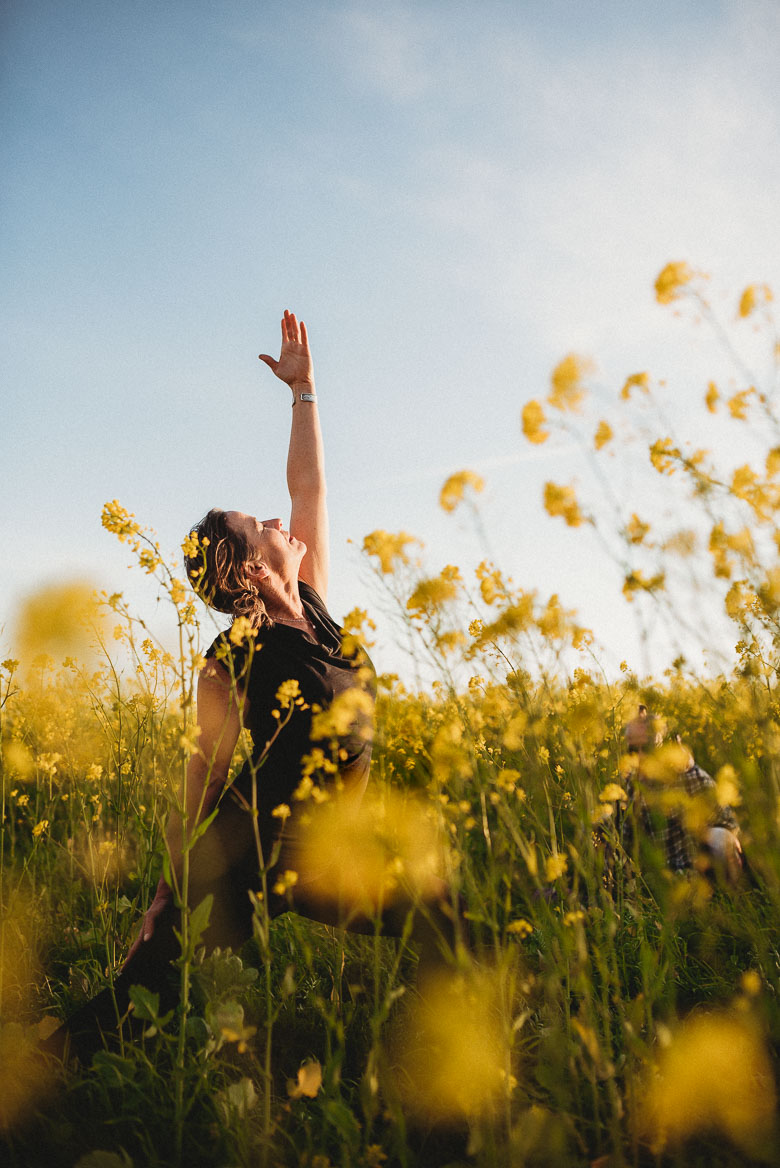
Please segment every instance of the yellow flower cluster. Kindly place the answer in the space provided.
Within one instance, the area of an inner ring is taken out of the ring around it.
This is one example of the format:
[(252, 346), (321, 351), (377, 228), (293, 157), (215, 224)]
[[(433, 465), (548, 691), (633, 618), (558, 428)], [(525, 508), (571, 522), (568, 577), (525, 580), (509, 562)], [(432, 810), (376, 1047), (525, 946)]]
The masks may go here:
[(681, 261), (668, 263), (659, 274), (655, 282), (656, 300), (662, 304), (667, 304), (679, 298), (693, 278), (695, 274), (688, 264)]
[(562, 517), (568, 526), (577, 527), (585, 521), (572, 486), (556, 484), (549, 480), (544, 487), (544, 506), (549, 515)]
[(581, 381), (594, 370), (593, 361), (570, 352), (556, 367), (551, 376), (551, 389), (547, 399), (550, 406), (562, 412), (578, 410), (585, 396), (585, 390)]
[(464, 493), (467, 487), (477, 493), (482, 493), (485, 483), (481, 476), (470, 470), (464, 470), (451, 475), (445, 482), (440, 492), (439, 503), (443, 510), (452, 513), (464, 497)]
[(410, 563), (407, 549), (410, 545), (420, 543), (415, 537), (405, 532), (393, 534), (379, 528), (363, 538), (363, 550), (367, 555), (378, 558), (381, 573), (386, 574), (392, 574), (395, 570), (397, 563), (406, 564)]
[(646, 394), (649, 394), (649, 374), (645, 371), (628, 376), (620, 392), (620, 396), (622, 400), (627, 401), (630, 399), (632, 390), (636, 387)]
[(537, 400), (531, 400), (524, 405), (521, 416), (522, 431), (527, 440), (535, 444), (543, 443), (550, 437), (550, 432), (544, 428), (546, 419), (543, 407)]

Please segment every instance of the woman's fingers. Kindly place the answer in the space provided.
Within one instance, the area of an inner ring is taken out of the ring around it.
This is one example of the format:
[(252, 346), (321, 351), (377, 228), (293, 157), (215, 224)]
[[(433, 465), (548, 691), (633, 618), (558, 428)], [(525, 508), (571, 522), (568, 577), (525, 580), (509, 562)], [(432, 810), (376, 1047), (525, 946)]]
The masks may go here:
[(303, 346), (308, 348), (308, 339), (307, 330), (304, 322), (302, 320), (300, 323), (300, 328), (301, 342)]
[(275, 374), (278, 362), (268, 354), (260, 354), (259, 359), (268, 365)]

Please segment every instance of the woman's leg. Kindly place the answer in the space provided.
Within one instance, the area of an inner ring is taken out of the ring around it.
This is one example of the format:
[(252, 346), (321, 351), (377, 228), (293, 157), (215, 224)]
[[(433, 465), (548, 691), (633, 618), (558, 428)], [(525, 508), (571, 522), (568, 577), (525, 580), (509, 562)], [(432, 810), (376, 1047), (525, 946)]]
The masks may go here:
[[(140, 985), (159, 996), (161, 1014), (175, 1007), (179, 999), (179, 974), (175, 964), (182, 951), (175, 932), (181, 932), (181, 912), (171, 903), (157, 917), (152, 938), (141, 943), (112, 984), (85, 1003), (41, 1045), (44, 1051), (61, 1059), (73, 1057), (88, 1065), (93, 1055), (109, 1042), (116, 1042), (119, 1025), (128, 1018), (131, 986)], [(188, 903), (194, 908), (209, 894), (212, 898), (210, 922), (201, 939), (208, 950), (217, 947), (239, 949), (252, 934), (252, 906), (248, 891), (257, 887), (257, 854), (250, 816), (230, 800), (225, 800), (217, 818), (191, 851)]]

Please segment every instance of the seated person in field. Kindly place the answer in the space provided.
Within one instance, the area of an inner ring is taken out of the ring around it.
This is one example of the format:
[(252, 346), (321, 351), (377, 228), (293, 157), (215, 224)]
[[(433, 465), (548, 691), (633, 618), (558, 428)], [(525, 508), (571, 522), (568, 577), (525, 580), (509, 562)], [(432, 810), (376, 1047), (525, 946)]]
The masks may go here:
[(640, 845), (639, 834), (662, 851), (666, 867), (676, 873), (697, 870), (711, 877), (719, 877), (736, 886), (746, 868), (739, 838), (739, 825), (731, 808), (718, 802), (716, 781), (697, 764), (690, 749), (682, 743), (679, 735), (664, 742), (662, 725), (641, 703), (636, 716), (625, 727), (626, 760), (621, 780), (628, 799), (620, 804), (619, 831), (623, 851), (635, 857)]

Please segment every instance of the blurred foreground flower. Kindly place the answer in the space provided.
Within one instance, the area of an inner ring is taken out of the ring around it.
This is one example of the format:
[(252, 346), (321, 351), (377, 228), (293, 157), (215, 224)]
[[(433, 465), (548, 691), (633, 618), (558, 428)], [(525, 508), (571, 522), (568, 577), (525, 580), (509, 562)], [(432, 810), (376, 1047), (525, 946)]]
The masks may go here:
[(47, 586), (38, 590), (23, 602), (19, 613), (17, 639), (20, 653), (27, 664), (38, 655), (47, 654), (60, 661), (67, 656), (84, 656), (90, 649), (95, 633), (99, 631), (103, 623), (95, 591), (91, 585), (83, 581), (73, 581), (66, 583)]
[(531, 400), (522, 409), (521, 420), (523, 433), (527, 440), (535, 444), (540, 444), (546, 441), (551, 433), (544, 428), (546, 420), (543, 406), (536, 400)]
[(666, 304), (680, 297), (685, 286), (689, 284), (695, 274), (686, 262), (679, 261), (668, 263), (659, 274), (655, 283), (656, 298), (659, 303)]
[(323, 902), (340, 906), (348, 917), (350, 910), (375, 912), (380, 906), (392, 903), (400, 891), (414, 899), (426, 899), (436, 892), (443, 867), (443, 844), (432, 807), (418, 799), (406, 797), (387, 789), (378, 796), (366, 797), (359, 806), (346, 795), (313, 807), (301, 834), (302, 858), (299, 867), (308, 894)]
[(768, 285), (764, 284), (759, 285), (753, 284), (747, 287), (742, 294), (738, 309), (738, 315), (742, 318), (750, 316), (758, 305), (765, 305), (772, 301), (773, 295), (771, 290)]
[(398, 1069), (397, 1081), (403, 1102), (409, 1112), (435, 1122), (477, 1117), (492, 1111), (509, 1085), (507, 1070), (509, 1053), (501, 1018), (499, 987), (495, 978), (486, 972), (471, 971), (467, 973), (441, 974), (426, 981), (421, 995), (410, 1011), (397, 1038), (395, 1052)]
[(464, 470), (451, 475), (445, 482), (440, 492), (439, 501), (441, 508), (448, 512), (453, 512), (464, 497), (465, 488), (470, 487), (476, 493), (481, 493), (485, 487), (484, 479), (476, 473), (468, 470)]
[(290, 1079), (287, 1083), (288, 1096), (293, 1099), (304, 1097), (315, 1098), (322, 1086), (322, 1068), (318, 1060), (311, 1060), (302, 1064), (297, 1073), (297, 1081)]
[(551, 390), (547, 399), (550, 406), (562, 412), (569, 411), (577, 411), (585, 395), (585, 390), (582, 384), (583, 378), (593, 371), (594, 365), (590, 359), (571, 353), (566, 356), (555, 368), (551, 376)]
[(562, 516), (568, 526), (580, 526), (584, 520), (573, 487), (566, 485), (560, 485), (548, 480), (544, 488), (544, 507), (550, 516)]
[(660, 1058), (657, 1077), (648, 1085), (642, 1126), (657, 1150), (693, 1134), (708, 1131), (722, 1133), (746, 1152), (757, 1151), (770, 1134), (773, 1125), (776, 1097), (771, 1065), (762, 1041), (751, 1022), (722, 1013), (694, 1018), (682, 1026)]
[(38, 1052), (34, 1032), (28, 1033), (19, 1023), (7, 1023), (0, 1031), (0, 1131), (8, 1131), (21, 1121), (30, 1110), (41, 1106), (45, 1090), (51, 1085), (53, 1078), (52, 1072)]
[(396, 569), (396, 561), (405, 564), (409, 564), (408, 546), (419, 542), (415, 537), (405, 532), (393, 534), (378, 528), (364, 537), (363, 544), (363, 551), (370, 556), (376, 556), (379, 561), (380, 569), (383, 574), (390, 574)]

